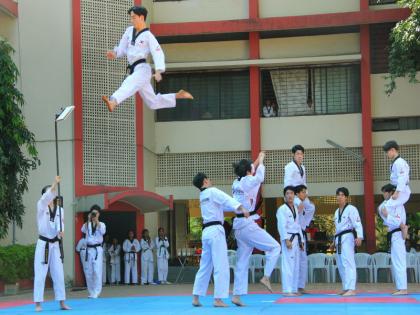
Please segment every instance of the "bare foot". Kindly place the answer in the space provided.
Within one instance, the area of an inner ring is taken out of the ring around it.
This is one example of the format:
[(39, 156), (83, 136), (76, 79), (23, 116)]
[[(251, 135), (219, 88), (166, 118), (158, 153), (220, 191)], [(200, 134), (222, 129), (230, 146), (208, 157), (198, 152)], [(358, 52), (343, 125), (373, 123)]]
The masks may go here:
[(241, 307), (246, 306), (241, 300), (239, 296), (233, 296), (231, 302), (237, 306)]
[(182, 90), (179, 90), (176, 94), (176, 99), (193, 99), (193, 97), (190, 93), (186, 91), (181, 89)]
[(282, 295), (286, 297), (297, 297), (298, 295), (294, 293), (283, 293)]
[(347, 291), (348, 290), (343, 290), (339, 293), (338, 294), (338, 295), (342, 295), (346, 293)]
[(61, 304), (60, 305), (60, 309), (63, 310), (71, 310), (71, 308), (67, 305), (63, 303)]
[(199, 302), (199, 298), (198, 295), (193, 295), (192, 305), (195, 307), (200, 307), (203, 305)]
[(112, 100), (111, 100), (106, 96), (102, 96), (102, 99), (105, 103), (109, 111), (112, 112), (115, 108), (117, 105), (116, 101)]
[(406, 290), (399, 290), (391, 294), (394, 296), (403, 295), (407, 295), (408, 293), (408, 291)]
[(298, 292), (295, 292), (293, 293), (297, 295), (295, 296), (302, 296), (302, 292), (301, 294), (298, 290)]
[(214, 304), (213, 302), (214, 307), (228, 307), (228, 305), (224, 303), (221, 299), (214, 299)]
[(303, 288), (299, 288), (298, 291), (300, 294), (308, 294), (310, 293)]
[(41, 312), (42, 311), (42, 307), (41, 307), (40, 303), (36, 303), (35, 310), (37, 312)]
[(264, 286), (272, 293), (273, 293), (272, 287), (271, 286), (270, 281), (268, 277), (265, 276), (260, 279), (260, 283)]
[(343, 294), (341, 295), (344, 296), (355, 296), (356, 294), (357, 293), (353, 290), (349, 290)]
[(408, 225), (402, 224), (401, 228), (402, 234), (403, 241), (404, 239), (405, 241), (408, 237), (408, 231), (409, 227)]

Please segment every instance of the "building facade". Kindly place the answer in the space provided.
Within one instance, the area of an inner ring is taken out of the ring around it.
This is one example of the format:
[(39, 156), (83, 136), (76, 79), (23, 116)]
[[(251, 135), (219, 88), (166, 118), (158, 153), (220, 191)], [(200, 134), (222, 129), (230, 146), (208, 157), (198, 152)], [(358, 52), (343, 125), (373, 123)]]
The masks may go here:
[[(26, 212), (23, 229), (16, 232), (16, 242), (33, 243), (37, 237), (34, 211), (41, 187), (53, 179), (55, 162), (53, 131), (54, 113), (62, 106), (73, 104), (77, 107), (72, 119), (59, 125), (62, 185), (66, 211), (66, 274), (80, 283), (78, 257), (71, 255), (87, 210), (95, 202), (104, 208), (103, 218), (108, 225), (110, 235), (122, 238), (130, 228), (139, 235), (145, 226), (156, 236), (159, 225), (169, 230), (173, 255), (190, 240), (191, 218), (198, 216), (197, 191), (191, 184), (195, 172), (205, 171), (219, 187), (229, 192), (233, 180), (232, 163), (241, 158), (255, 158), (260, 150), (266, 150), (267, 177), (263, 187), (265, 224), (270, 233), (275, 234), (275, 212), (282, 194), (283, 168), (291, 159), (290, 147), (298, 143), (304, 146), (309, 190), (321, 214), (332, 215), (335, 206), (334, 197), (336, 187), (347, 186), (362, 215), (369, 252), (375, 249), (375, 209), (379, 201), (380, 187), (389, 180), (389, 163), (381, 148), (384, 142), (394, 138), (401, 146), (401, 153), (411, 165), (411, 186), (413, 194), (406, 211), (414, 212), (419, 208), (420, 178), (419, 158), (420, 148), (420, 89), (403, 79), (399, 80), (397, 90), (389, 97), (384, 94), (389, 32), (395, 23), (408, 16), (409, 12), (396, 6), (392, 1), (347, 0), (338, 1), (236, 0), (133, 1), (148, 7), (150, 28), (161, 43), (166, 56), (167, 69), (162, 82), (156, 85), (157, 90), (163, 92), (189, 89), (195, 97), (194, 101), (179, 102), (176, 109), (152, 111), (137, 97), (124, 102), (114, 113), (108, 113), (99, 98), (115, 90), (124, 78), (125, 61), (106, 61), (105, 51), (116, 45), (129, 23), (127, 10), (134, 2), (130, 0), (64, 0), (20, 1), (2, 0), (0, 4), (0, 35), (8, 40), (16, 50), (15, 59), (21, 73), (20, 88), (26, 99), (25, 114), (29, 128), (35, 133), (42, 164), (31, 176), (29, 192), (25, 196)], [(267, 102), (275, 103), (276, 117), (263, 118), (262, 107)], [(336, 144), (353, 152), (349, 154), (339, 149)], [(1, 243), (11, 243), (11, 236)]]

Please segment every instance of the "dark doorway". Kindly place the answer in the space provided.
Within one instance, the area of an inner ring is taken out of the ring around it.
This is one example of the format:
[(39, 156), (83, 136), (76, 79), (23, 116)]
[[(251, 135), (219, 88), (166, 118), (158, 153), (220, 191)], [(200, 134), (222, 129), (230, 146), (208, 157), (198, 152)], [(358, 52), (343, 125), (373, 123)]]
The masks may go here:
[(107, 229), (106, 235), (109, 235), (110, 240), (116, 237), (121, 245), (128, 236), (128, 231), (133, 230), (135, 235), (137, 235), (136, 226), (136, 213), (131, 211), (103, 211), (100, 216), (100, 220), (106, 224), (106, 231)]

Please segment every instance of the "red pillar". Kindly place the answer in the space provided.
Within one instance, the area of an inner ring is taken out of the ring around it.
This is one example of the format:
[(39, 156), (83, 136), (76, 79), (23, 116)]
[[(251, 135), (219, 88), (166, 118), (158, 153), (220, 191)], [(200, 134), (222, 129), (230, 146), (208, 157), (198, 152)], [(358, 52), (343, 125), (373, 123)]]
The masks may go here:
[(375, 219), (374, 191), (373, 188), (373, 169), (372, 146), (372, 124), (371, 101), (370, 64), (370, 38), (369, 25), (361, 25), (360, 30), (360, 43), (362, 59), (361, 60), (361, 91), (362, 113), (362, 152), (365, 159), (363, 166), (364, 182), (364, 199), (365, 221), (365, 229), (366, 233), (365, 238), (368, 252), (374, 252), (376, 248)]
[[(251, 66), (249, 70), (250, 72), (250, 123), (251, 145), (251, 156), (253, 160), (256, 159), (261, 149), (260, 120), (260, 74), (259, 67), (255, 66)], [(259, 36), (259, 32), (249, 32), (249, 59), (260, 59)], [(259, 15), (259, 0), (249, 0), (249, 19), (257, 19)]]

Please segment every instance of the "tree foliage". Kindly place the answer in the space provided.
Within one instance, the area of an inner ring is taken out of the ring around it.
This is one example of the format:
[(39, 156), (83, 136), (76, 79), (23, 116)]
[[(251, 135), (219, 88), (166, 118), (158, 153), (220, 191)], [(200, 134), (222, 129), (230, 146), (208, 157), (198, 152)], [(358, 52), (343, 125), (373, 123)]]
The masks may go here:
[(411, 9), (411, 15), (406, 19), (398, 22), (392, 30), (390, 36), (390, 45), (388, 61), (389, 63), (389, 76), (386, 77), (387, 81), (385, 88), (386, 88), (386, 92), (389, 96), (396, 88), (396, 79), (400, 77), (404, 77), (408, 76), (410, 83), (417, 83), (419, 82), (416, 76), (417, 71), (420, 70), (420, 0), (399, 0), (398, 4), (403, 7)]
[(14, 52), (13, 48), (4, 40), (0, 40), (0, 131), (1, 135), (0, 140), (0, 239), (7, 235), (9, 224), (14, 220), (21, 228), (22, 224), (22, 218), (25, 211), (22, 199), (23, 194), (28, 188), (28, 181), (29, 171), (36, 168), (39, 163), (35, 146), (35, 141), (34, 134), (28, 130), (25, 124), (22, 108), (24, 104), (23, 96), (16, 87), (17, 80), (19, 75), (18, 70), (11, 57)]

